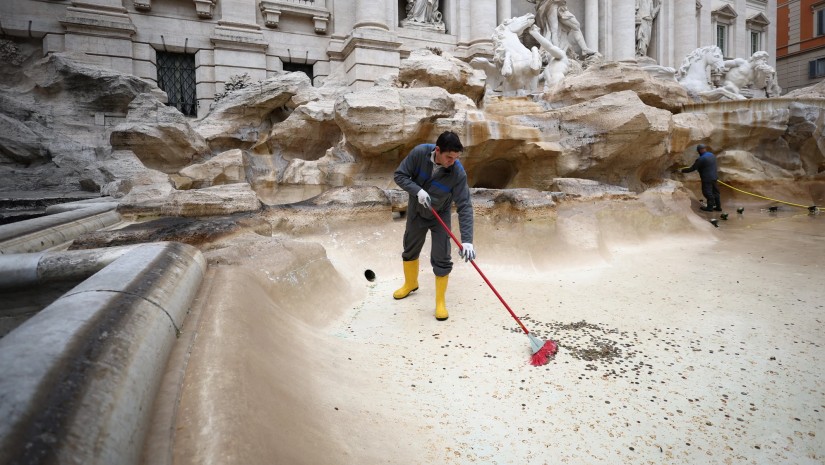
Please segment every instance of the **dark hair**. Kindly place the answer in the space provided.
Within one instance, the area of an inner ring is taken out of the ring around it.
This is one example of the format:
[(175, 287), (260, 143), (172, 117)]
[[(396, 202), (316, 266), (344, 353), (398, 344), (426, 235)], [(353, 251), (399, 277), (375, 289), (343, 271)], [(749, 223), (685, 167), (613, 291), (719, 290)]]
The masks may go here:
[(707, 148), (706, 145), (702, 144), (698, 144), (696, 148), (697, 152), (698, 152), (703, 149), (705, 149)]
[(436, 146), (440, 149), (441, 152), (463, 152), (464, 148), (460, 140), (458, 135), (451, 131), (444, 131), (438, 138), (436, 142)]

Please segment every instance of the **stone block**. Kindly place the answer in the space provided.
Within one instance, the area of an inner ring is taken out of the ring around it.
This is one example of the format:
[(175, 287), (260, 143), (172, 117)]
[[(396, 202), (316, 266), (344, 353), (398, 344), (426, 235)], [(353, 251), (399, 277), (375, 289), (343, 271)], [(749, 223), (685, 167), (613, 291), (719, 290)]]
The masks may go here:
[(60, 52), (65, 51), (65, 35), (61, 34), (46, 34), (43, 39), (43, 51), (44, 55), (55, 52)]
[(133, 43), (131, 56), (136, 60), (140, 60), (152, 62), (156, 62), (156, 51), (151, 45), (144, 43)]
[(266, 55), (263, 51), (255, 52), (239, 50), (230, 50), (215, 48), (215, 68), (223, 66), (233, 68), (245, 68), (266, 70)]
[(266, 68), (268, 77), (274, 75), (276, 71), (283, 71), (283, 62), (280, 57), (276, 56), (268, 55), (266, 57)]
[(215, 61), (215, 55), (213, 50), (200, 50), (195, 53), (195, 66), (197, 67), (214, 65)]
[(155, 64), (149, 61), (134, 60), (132, 66), (133, 71), (132, 72), (134, 75), (151, 81), (157, 84), (157, 68)]
[(357, 64), (366, 64), (374, 66), (400, 68), (400, 52), (393, 50), (380, 50), (355, 47), (352, 51), (346, 58), (345, 63), (348, 70)]
[(127, 57), (132, 58), (133, 50), (133, 45), (131, 40), (124, 39), (103, 37), (75, 34), (68, 34), (64, 37), (66, 50), (81, 50), (93, 55), (98, 55), (114, 57)]

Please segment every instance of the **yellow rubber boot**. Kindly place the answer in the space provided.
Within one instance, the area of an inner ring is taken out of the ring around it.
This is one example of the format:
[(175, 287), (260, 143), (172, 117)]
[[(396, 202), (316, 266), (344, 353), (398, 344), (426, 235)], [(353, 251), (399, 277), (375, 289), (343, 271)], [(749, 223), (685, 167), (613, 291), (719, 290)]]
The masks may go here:
[(445, 297), (448, 281), (448, 275), (435, 277), (436, 297), (436, 303), (435, 318), (440, 321), (448, 320), (448, 313), (445, 302)]
[(408, 296), (412, 292), (418, 290), (419, 259), (408, 261), (403, 261), (403, 265), (405, 280), (404, 285), (393, 293), (394, 299), (402, 299)]

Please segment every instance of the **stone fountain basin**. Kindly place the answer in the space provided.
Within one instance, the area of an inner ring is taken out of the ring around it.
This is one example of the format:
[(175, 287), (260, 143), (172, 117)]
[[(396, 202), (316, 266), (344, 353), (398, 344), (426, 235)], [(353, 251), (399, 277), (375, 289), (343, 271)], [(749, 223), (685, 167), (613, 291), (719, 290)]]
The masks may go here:
[(650, 192), (641, 195), (564, 200), (549, 208), (519, 209), (505, 203), (477, 204), (476, 243), (479, 266), (530, 330), (562, 345), (557, 357), (544, 367), (529, 366), (529, 341), (469, 263), (456, 262), (446, 296), (451, 319), (440, 323), (433, 318), (434, 285), (425, 244), (418, 290), (400, 302), (390, 296), (402, 282), (400, 252), (404, 223), (384, 206), (353, 211), (337, 207), (273, 209), (264, 214), (268, 225), (202, 246), (210, 268), (173, 354), (162, 387), (144, 455), (144, 463), (206, 464), (291, 463), (664, 463), (817, 463), (825, 453), (821, 433), (825, 387), (815, 367), (822, 363), (822, 216), (788, 208), (770, 214), (752, 199), (734, 199), (747, 210), (713, 227), (685, 195)]

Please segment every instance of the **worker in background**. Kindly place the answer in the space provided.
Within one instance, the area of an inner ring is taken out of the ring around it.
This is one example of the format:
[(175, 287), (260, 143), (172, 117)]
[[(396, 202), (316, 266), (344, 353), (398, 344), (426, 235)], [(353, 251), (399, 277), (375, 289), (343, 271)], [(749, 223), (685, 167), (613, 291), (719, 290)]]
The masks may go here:
[(699, 155), (692, 166), (681, 170), (682, 173), (688, 173), (694, 171), (698, 171), (700, 176), (702, 193), (707, 201), (706, 206), (699, 209), (703, 211), (722, 211), (720, 195), (717, 182), (718, 178), (717, 161), (715, 155), (709, 151), (704, 144), (699, 144), (696, 148)]

